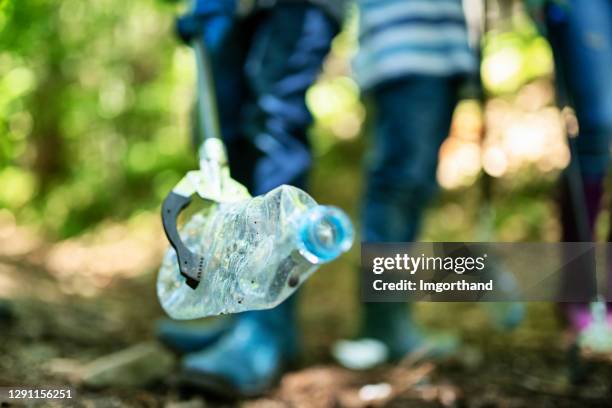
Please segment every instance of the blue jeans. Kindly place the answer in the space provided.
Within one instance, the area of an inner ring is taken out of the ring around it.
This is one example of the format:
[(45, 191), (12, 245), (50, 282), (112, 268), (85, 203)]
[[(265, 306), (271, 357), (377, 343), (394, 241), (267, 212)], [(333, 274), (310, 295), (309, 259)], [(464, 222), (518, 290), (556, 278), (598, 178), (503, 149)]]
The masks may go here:
[(559, 93), (563, 104), (568, 103), (574, 107), (580, 125), (580, 134), (575, 143), (577, 160), (583, 176), (588, 179), (601, 179), (606, 173), (610, 159), (609, 148), (612, 136), (612, 3), (608, 0), (592, 0), (587, 3), (574, 0), (568, 0), (568, 8), (562, 8), (553, 4), (549, 5), (546, 13), (548, 34), (555, 58)]
[(453, 78), (429, 76), (410, 76), (380, 85), (372, 90), (369, 96), (374, 106), (374, 132), (370, 159), (367, 168), (367, 182), (363, 212), (363, 241), (368, 242), (413, 241), (417, 234), (422, 214), (428, 201), (437, 190), (436, 175), (439, 148), (449, 132), (453, 111), (458, 100), (457, 94), (458, 80)]
[[(610, 163), (610, 144), (612, 136), (612, 3), (608, 0), (592, 0), (587, 3), (574, 0), (568, 0), (567, 8), (550, 3), (546, 11), (546, 19), (548, 35), (554, 54), (559, 105), (569, 104), (575, 109), (579, 124), (579, 136), (569, 142), (572, 149), (572, 162), (561, 179), (560, 209), (563, 241), (593, 241), (593, 229), (598, 215), (603, 194), (603, 182)], [(583, 274), (565, 274), (561, 289), (562, 296), (570, 300), (578, 287), (583, 288), (588, 293), (596, 293), (596, 280), (591, 269), (586, 265)], [(608, 282), (612, 282), (612, 267), (608, 271)], [(607, 239), (612, 242), (612, 227)], [(577, 178), (581, 186), (576, 185)]]
[(210, 53), (218, 103), (221, 131), (228, 150), (230, 168), (232, 176), (247, 187), (253, 195), (263, 194), (282, 184), (304, 185), (305, 175), (311, 164), (311, 155), (306, 133), (312, 119), (305, 102), (305, 95), (308, 88), (315, 81), (333, 38), (339, 29), (338, 24), (318, 7), (305, 3), (296, 2), (292, 4), (283, 3), (240, 21), (229, 15), (220, 15), (207, 22), (203, 34)]

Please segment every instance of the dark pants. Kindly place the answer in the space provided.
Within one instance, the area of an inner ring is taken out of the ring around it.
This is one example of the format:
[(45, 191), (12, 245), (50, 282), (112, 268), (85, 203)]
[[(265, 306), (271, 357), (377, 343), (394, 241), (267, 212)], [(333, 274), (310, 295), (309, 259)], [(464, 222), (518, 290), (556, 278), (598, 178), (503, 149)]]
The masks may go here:
[[(612, 137), (612, 3), (608, 0), (593, 0), (586, 3), (570, 0), (565, 8), (551, 3), (546, 11), (548, 35), (554, 54), (557, 84), (560, 105), (570, 105), (575, 109), (580, 128), (578, 137), (570, 141), (572, 158), (570, 165), (561, 177), (559, 202), (562, 226), (562, 242), (594, 241), (593, 230), (601, 206), (604, 180), (610, 164), (610, 145)], [(585, 265), (581, 274), (566, 273), (561, 288), (562, 298), (573, 299), (572, 294), (579, 293), (576, 288), (583, 288), (586, 293), (596, 293), (595, 275), (591, 265)], [(612, 262), (608, 267), (608, 300), (612, 299)], [(608, 241), (612, 241), (612, 226), (609, 231)]]
[[(242, 21), (234, 21), (226, 17), (220, 17), (215, 24), (207, 25), (204, 35), (211, 57), (215, 82), (222, 135), (227, 146), (232, 176), (243, 184), (255, 195), (262, 194), (282, 184), (303, 185), (306, 173), (312, 161), (306, 133), (312, 119), (305, 102), (305, 95), (308, 88), (315, 81), (333, 38), (338, 31), (338, 24), (316, 6), (296, 2), (295, 4), (282, 4), (260, 12)], [(223, 18), (232, 21), (224, 26)]]
[(576, 0), (569, 0), (567, 10), (553, 5), (548, 7), (547, 18), (548, 35), (554, 54), (559, 94), (563, 104), (568, 103), (574, 107), (579, 121), (580, 134), (576, 141), (576, 156), (582, 172), (587, 178), (600, 178), (606, 173), (610, 158), (610, 143), (612, 138), (612, 3), (608, 0), (590, 0), (588, 6)]
[(612, 50), (612, 3), (607, 0), (592, 0), (587, 7), (578, 1), (570, 0), (566, 9), (552, 4), (547, 8), (547, 20), (548, 36), (554, 52), (558, 90), (561, 105), (569, 104), (574, 107), (579, 123), (580, 130), (578, 138), (569, 142), (572, 148), (572, 162), (562, 178), (560, 200), (563, 229), (563, 241), (588, 241), (593, 239), (592, 231), (600, 206), (603, 193), (603, 182), (610, 163), (610, 143), (612, 139)]
[(370, 242), (413, 241), (416, 237), (424, 208), (437, 189), (436, 174), (439, 148), (449, 132), (453, 111), (457, 102), (457, 80), (452, 78), (427, 76), (413, 76), (391, 82), (378, 87), (371, 92), (371, 99), (375, 106), (374, 123), (374, 136), (368, 168), (367, 183), (363, 213), (363, 241)]
[[(410, 76), (380, 85), (368, 93), (374, 108), (374, 130), (370, 156), (367, 168), (367, 184), (362, 212), (363, 242), (407, 242), (415, 240), (425, 208), (437, 189), (436, 174), (439, 148), (449, 133), (452, 115), (458, 99), (457, 92), (458, 80), (453, 78), (428, 76)], [(410, 308), (404, 303), (386, 303), (365, 303), (363, 311), (361, 334), (366, 337), (380, 338), (389, 348), (392, 358), (399, 358), (419, 345), (422, 339), (409, 314)]]

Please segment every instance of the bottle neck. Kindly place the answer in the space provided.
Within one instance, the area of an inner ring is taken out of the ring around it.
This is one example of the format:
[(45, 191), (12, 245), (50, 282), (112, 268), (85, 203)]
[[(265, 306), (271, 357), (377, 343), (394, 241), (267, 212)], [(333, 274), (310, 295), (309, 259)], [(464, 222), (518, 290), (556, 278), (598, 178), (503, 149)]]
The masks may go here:
[(352, 223), (344, 212), (336, 207), (319, 205), (309, 209), (302, 217), (298, 229), (297, 236), (298, 246), (300, 254), (310, 262), (314, 264), (320, 264), (332, 261), (345, 252), (349, 250), (352, 245), (354, 234)]

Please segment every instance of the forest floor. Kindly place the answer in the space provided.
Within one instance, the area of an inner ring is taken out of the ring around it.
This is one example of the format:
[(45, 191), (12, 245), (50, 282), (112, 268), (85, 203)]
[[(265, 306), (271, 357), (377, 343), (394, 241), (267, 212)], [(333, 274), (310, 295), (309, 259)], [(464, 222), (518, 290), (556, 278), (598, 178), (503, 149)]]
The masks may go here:
[[(550, 407), (609, 406), (611, 398), (612, 365), (594, 362), (584, 384), (575, 387), (568, 380), (568, 365), (563, 336), (552, 304), (530, 303), (525, 323), (512, 332), (497, 331), (489, 323), (484, 308), (470, 304), (418, 304), (416, 310), (419, 321), (428, 328), (454, 331), (462, 338), (463, 346), (457, 358), (443, 362), (421, 362), (409, 358), (401, 364), (364, 372), (349, 371), (334, 364), (329, 351), (334, 340), (352, 335), (356, 326), (358, 301), (350, 295), (355, 292), (354, 280), (341, 278), (355, 275), (353, 257), (317, 273), (306, 286), (301, 300), (300, 317), (304, 338), (304, 356), (300, 366), (284, 376), (277, 388), (264, 397), (247, 400), (225, 401), (178, 387), (173, 380), (176, 369), (169, 369), (167, 374), (145, 386), (86, 386), (78, 375), (94, 361), (104, 361), (106, 355), (146, 342), (154, 341), (153, 322), (163, 316), (154, 293), (155, 269), (165, 243), (152, 213), (132, 225), (108, 224), (82, 236), (55, 243), (45, 242), (32, 231), (10, 223), (0, 224), (0, 297), (8, 300), (13, 317), (0, 320), (0, 385), (32, 387), (54, 385), (73, 386), (78, 393), (73, 406), (94, 407), (130, 406), (198, 407), (231, 406), (260, 407), (361, 407), (371, 406), (409, 407)], [(330, 280), (336, 284), (335, 290), (330, 289)], [(37, 406), (50, 406), (47, 401)]]

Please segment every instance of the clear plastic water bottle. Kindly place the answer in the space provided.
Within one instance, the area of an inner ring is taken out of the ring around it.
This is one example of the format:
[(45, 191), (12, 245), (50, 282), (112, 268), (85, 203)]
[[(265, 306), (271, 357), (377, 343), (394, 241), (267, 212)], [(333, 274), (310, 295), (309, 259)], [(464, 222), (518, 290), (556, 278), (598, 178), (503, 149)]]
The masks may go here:
[(345, 213), (338, 208), (318, 205), (307, 193), (295, 187), (283, 185), (264, 195), (236, 203), (220, 204), (206, 212), (196, 214), (185, 224), (180, 233), (183, 241), (191, 251), (204, 256), (205, 262), (200, 283), (196, 289), (189, 288), (179, 270), (175, 251), (171, 248), (167, 251), (158, 275), (157, 291), (162, 307), (174, 319), (191, 319), (229, 313), (272, 308), (290, 296), (320, 265), (336, 258), (351, 247), (353, 239), (353, 227)]

